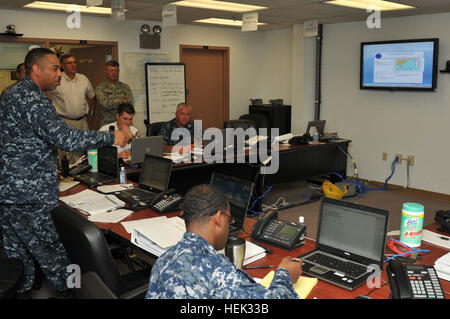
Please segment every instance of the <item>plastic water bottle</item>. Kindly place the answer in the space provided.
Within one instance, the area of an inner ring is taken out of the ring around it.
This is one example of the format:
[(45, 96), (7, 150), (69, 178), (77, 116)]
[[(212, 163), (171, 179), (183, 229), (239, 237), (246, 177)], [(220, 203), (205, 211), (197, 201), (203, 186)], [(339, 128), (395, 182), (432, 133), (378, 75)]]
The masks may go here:
[(314, 143), (318, 143), (319, 141), (319, 136), (318, 131), (316, 127), (313, 127), (313, 141)]
[(126, 172), (124, 167), (122, 165), (120, 172), (120, 182), (121, 184), (125, 184), (127, 180)]

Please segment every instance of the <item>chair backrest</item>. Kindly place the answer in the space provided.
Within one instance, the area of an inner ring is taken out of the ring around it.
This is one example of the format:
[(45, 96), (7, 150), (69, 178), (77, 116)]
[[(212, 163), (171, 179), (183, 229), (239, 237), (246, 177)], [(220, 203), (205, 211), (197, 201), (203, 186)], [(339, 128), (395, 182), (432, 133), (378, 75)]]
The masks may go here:
[(146, 126), (147, 129), (146, 136), (155, 136), (159, 135), (162, 127), (166, 122), (165, 121), (159, 122), (149, 123), (148, 120), (144, 120), (144, 122)]
[(224, 121), (224, 128), (242, 128), (245, 130), (251, 127), (256, 127), (256, 123), (254, 121), (250, 120), (227, 120), (229, 121)]
[(65, 248), (71, 263), (79, 265), (81, 269), (81, 274), (91, 271), (95, 272), (111, 290), (115, 295), (119, 296), (123, 291), (119, 273), (103, 233), (96, 225), (66, 206), (59, 206), (52, 211), (52, 217), (58, 234)]
[(256, 113), (251, 113), (253, 114), (247, 114), (241, 115), (239, 119), (242, 120), (250, 120), (254, 122), (255, 123), (255, 127), (258, 131), (261, 128), (265, 128), (270, 129), (270, 124), (268, 119), (265, 115)]

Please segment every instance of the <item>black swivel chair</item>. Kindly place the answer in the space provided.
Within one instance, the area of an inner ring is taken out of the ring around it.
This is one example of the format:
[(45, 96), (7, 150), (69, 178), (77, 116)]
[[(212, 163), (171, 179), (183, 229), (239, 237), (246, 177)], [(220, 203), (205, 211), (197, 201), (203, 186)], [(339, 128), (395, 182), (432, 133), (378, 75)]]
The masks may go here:
[(261, 128), (265, 128), (270, 129), (270, 126), (268, 118), (265, 115), (256, 113), (251, 113), (253, 114), (245, 114), (240, 116), (239, 119), (240, 120), (249, 120), (254, 122), (256, 130), (258, 130)]
[(242, 128), (245, 130), (246, 130), (251, 127), (256, 127), (256, 123), (252, 120), (227, 120), (229, 121), (224, 121), (224, 128), (231, 128), (235, 129), (238, 128)]
[(147, 130), (146, 132), (146, 136), (155, 136), (159, 135), (162, 127), (166, 122), (159, 122), (149, 123), (149, 121), (148, 120), (144, 120)]
[[(52, 211), (52, 217), (57, 231), (66, 250), (71, 262), (80, 266), (82, 274), (91, 271), (97, 273), (108, 288), (119, 298), (143, 298), (148, 288), (148, 283), (150, 276), (151, 269), (150, 268), (137, 271), (121, 276), (117, 268), (103, 233), (96, 225), (66, 206), (59, 206)], [(132, 290), (134, 294), (129, 294)]]
[(18, 259), (14, 258), (10, 258), (0, 257), (0, 299), (13, 299), (16, 295), (16, 290), (19, 284), (21, 279), (24, 272), (24, 267), (22, 261)]

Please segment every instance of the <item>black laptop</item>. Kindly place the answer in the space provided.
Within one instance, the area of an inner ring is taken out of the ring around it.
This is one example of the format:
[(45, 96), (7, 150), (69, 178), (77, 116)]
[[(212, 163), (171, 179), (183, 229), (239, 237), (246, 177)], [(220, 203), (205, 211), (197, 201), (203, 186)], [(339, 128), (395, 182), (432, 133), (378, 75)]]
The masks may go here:
[(365, 283), (369, 276), (377, 270), (382, 272), (389, 216), (389, 211), (333, 199), (323, 198), (321, 202), (317, 237), (315, 250), (299, 257), (303, 258), (303, 273), (314, 277), (348, 290), (352, 290)]
[(145, 154), (145, 156), (140, 175), (138, 188), (129, 189), (114, 193), (118, 198), (132, 205), (141, 202), (147, 203), (151, 201), (160, 193), (167, 190), (172, 169), (172, 160), (161, 157)]
[(163, 136), (150, 136), (148, 137), (143, 137), (132, 139), (131, 144), (131, 164), (133, 165), (142, 164), (144, 160), (146, 154), (150, 154), (155, 156), (162, 157), (163, 155)]
[(98, 150), (97, 160), (98, 172), (90, 172), (79, 175), (74, 176), (74, 179), (79, 181), (89, 187), (97, 187), (109, 182), (117, 181), (119, 174), (119, 164), (117, 148), (114, 146), (106, 146), (99, 149)]
[(319, 120), (315, 121), (309, 121), (307, 127), (306, 133), (308, 133), (311, 135), (310, 131), (312, 127), (316, 127), (319, 135), (319, 138), (322, 138), (324, 135), (324, 129), (326, 122), (326, 120)]
[(249, 181), (243, 180), (238, 178), (217, 173), (213, 173), (210, 184), (215, 186), (223, 192), (229, 201), (230, 207), (230, 213), (235, 222), (230, 225), (229, 232), (235, 234), (242, 231), (245, 219), (249, 205), (253, 189), (253, 183)]

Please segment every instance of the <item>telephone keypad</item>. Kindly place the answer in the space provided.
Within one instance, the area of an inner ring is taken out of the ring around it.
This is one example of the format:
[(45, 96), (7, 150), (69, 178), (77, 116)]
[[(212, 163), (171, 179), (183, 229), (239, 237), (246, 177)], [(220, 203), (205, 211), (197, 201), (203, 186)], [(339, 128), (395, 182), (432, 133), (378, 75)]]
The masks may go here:
[(436, 273), (433, 267), (423, 266), (418, 267), (412, 266), (407, 266), (407, 276), (410, 283), (411, 289), (413, 293), (413, 298), (417, 298), (420, 299), (424, 298), (437, 299), (444, 299), (443, 291)]

